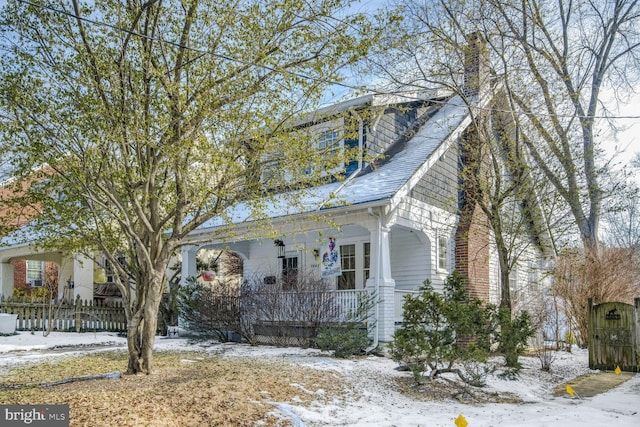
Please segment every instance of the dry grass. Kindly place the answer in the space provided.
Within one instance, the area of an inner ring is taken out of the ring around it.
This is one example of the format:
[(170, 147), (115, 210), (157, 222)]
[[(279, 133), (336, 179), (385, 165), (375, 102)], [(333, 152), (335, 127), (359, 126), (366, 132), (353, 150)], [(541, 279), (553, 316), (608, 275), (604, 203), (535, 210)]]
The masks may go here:
[[(0, 404), (70, 404), (70, 426), (215, 426), (292, 425), (278, 415), (272, 402), (307, 402), (329, 399), (342, 391), (342, 380), (337, 374), (294, 366), (283, 361), (278, 362), (249, 359), (231, 359), (199, 353), (179, 352), (165, 352), (154, 355), (155, 373), (147, 376), (125, 376), (117, 380), (108, 379), (78, 382), (51, 387), (32, 387), (0, 392)], [(121, 370), (126, 364), (126, 354), (122, 352), (110, 352), (65, 359), (56, 363), (49, 362), (14, 370), (0, 379), (0, 385), (48, 382), (85, 375), (95, 375)], [(325, 393), (314, 393), (320, 389)]]

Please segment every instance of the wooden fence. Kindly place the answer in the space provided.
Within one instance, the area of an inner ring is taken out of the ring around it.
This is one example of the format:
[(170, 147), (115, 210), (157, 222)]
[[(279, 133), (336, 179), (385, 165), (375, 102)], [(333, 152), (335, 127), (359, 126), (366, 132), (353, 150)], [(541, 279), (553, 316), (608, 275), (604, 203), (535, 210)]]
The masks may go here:
[(617, 302), (609, 302), (596, 305), (591, 305), (593, 300), (589, 299), (589, 369), (613, 370), (619, 367), (622, 371), (640, 372), (640, 298), (635, 298), (634, 305)]
[(83, 301), (78, 298), (75, 302), (56, 301), (40, 301), (34, 300), (29, 297), (23, 298), (9, 298), (5, 300), (4, 296), (0, 301), (0, 312), (18, 314), (16, 330), (25, 331), (37, 331), (46, 330), (51, 326), (52, 331), (73, 331), (77, 332), (96, 331), (125, 332), (127, 324), (123, 303), (106, 303), (99, 301)]

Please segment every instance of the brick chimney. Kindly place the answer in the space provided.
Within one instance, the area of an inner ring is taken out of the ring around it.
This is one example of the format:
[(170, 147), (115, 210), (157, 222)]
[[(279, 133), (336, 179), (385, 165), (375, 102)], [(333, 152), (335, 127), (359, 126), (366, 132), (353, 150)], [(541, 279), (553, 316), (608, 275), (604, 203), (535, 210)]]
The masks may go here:
[(467, 280), (467, 290), (469, 297), (489, 303), (490, 277), (490, 230), (488, 218), (476, 200), (482, 196), (479, 186), (487, 166), (482, 156), (483, 145), (479, 141), (478, 129), (474, 126), (470, 126), (464, 133), (459, 142), (459, 202), (458, 206), (459, 214), (459, 221), (455, 236), (455, 268)]
[(486, 95), (489, 87), (489, 72), (490, 68), (489, 57), (489, 52), (486, 46), (486, 41), (483, 35), (478, 32), (473, 32), (466, 36), (467, 42), (464, 54), (464, 80), (463, 93), (465, 97), (471, 97), (479, 95), (481, 100)]

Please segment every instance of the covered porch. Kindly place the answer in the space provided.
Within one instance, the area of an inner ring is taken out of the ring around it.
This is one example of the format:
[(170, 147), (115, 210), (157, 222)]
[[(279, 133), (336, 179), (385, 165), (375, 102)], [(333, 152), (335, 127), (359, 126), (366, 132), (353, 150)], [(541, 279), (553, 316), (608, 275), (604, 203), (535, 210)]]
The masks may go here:
[[(437, 243), (438, 229), (400, 221), (395, 217), (384, 215), (384, 209), (362, 209), (342, 213), (331, 218), (332, 225), (288, 222), (282, 226), (281, 233), (274, 238), (224, 239), (186, 246), (181, 251), (182, 266), (181, 276), (184, 285), (188, 277), (195, 277), (199, 274), (196, 261), (198, 254), (205, 250), (231, 251), (243, 259), (242, 281), (276, 285), (283, 277), (293, 274), (314, 277), (325, 283), (336, 308), (335, 319), (339, 321), (348, 321), (349, 317), (362, 307), (362, 302), (368, 299), (372, 300), (368, 320), (375, 342), (391, 342), (397, 323), (402, 322), (402, 304), (404, 295), (416, 292), (427, 278), (437, 286), (444, 280), (449, 271), (437, 266), (438, 253), (446, 258), (446, 245), (438, 250)], [(339, 254), (340, 273), (334, 277), (322, 279), (323, 257), (331, 237)], [(298, 290), (279, 293), (279, 299), (296, 298)], [(292, 321), (303, 321), (304, 309), (290, 314)]]
[[(57, 267), (57, 298), (63, 298), (69, 300), (74, 300), (79, 297), (83, 300), (92, 300), (94, 284), (94, 261), (80, 254), (65, 254), (59, 251), (43, 251), (28, 245), (21, 245), (0, 249), (0, 295), (5, 298), (13, 296), (15, 285), (21, 285), (25, 283), (16, 283), (16, 261), (24, 261), (26, 265), (35, 264), (54, 263)], [(37, 278), (31, 281), (32, 286), (38, 287), (43, 285), (43, 279)]]

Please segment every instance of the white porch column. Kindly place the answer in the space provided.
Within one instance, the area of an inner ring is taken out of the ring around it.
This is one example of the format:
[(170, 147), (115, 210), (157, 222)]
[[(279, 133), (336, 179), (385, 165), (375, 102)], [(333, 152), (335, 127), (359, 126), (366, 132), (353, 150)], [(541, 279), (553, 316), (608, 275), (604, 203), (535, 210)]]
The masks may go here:
[(383, 343), (392, 341), (395, 330), (394, 307), (395, 309), (394, 298), (395, 282), (391, 274), (390, 242), (389, 238), (390, 230), (386, 227), (379, 225), (371, 231), (371, 262), (370, 277), (367, 281), (366, 285), (368, 290), (376, 293), (377, 307), (374, 307), (374, 316), (377, 316), (376, 330), (379, 342)]
[(4, 296), (6, 298), (13, 296), (14, 280), (14, 266), (9, 263), (0, 263), (0, 296)]
[(74, 289), (68, 288), (68, 283), (69, 281), (73, 282), (74, 266), (74, 256), (70, 255), (63, 256), (58, 268), (58, 296), (67, 300), (74, 300)]
[(79, 295), (82, 300), (93, 301), (94, 270), (94, 264), (93, 260), (77, 253), (73, 258), (73, 274), (74, 290), (73, 295), (75, 300)]
[(185, 246), (181, 248), (181, 274), (180, 285), (182, 286), (186, 285), (188, 277), (197, 277), (196, 257), (197, 253), (197, 246)]

